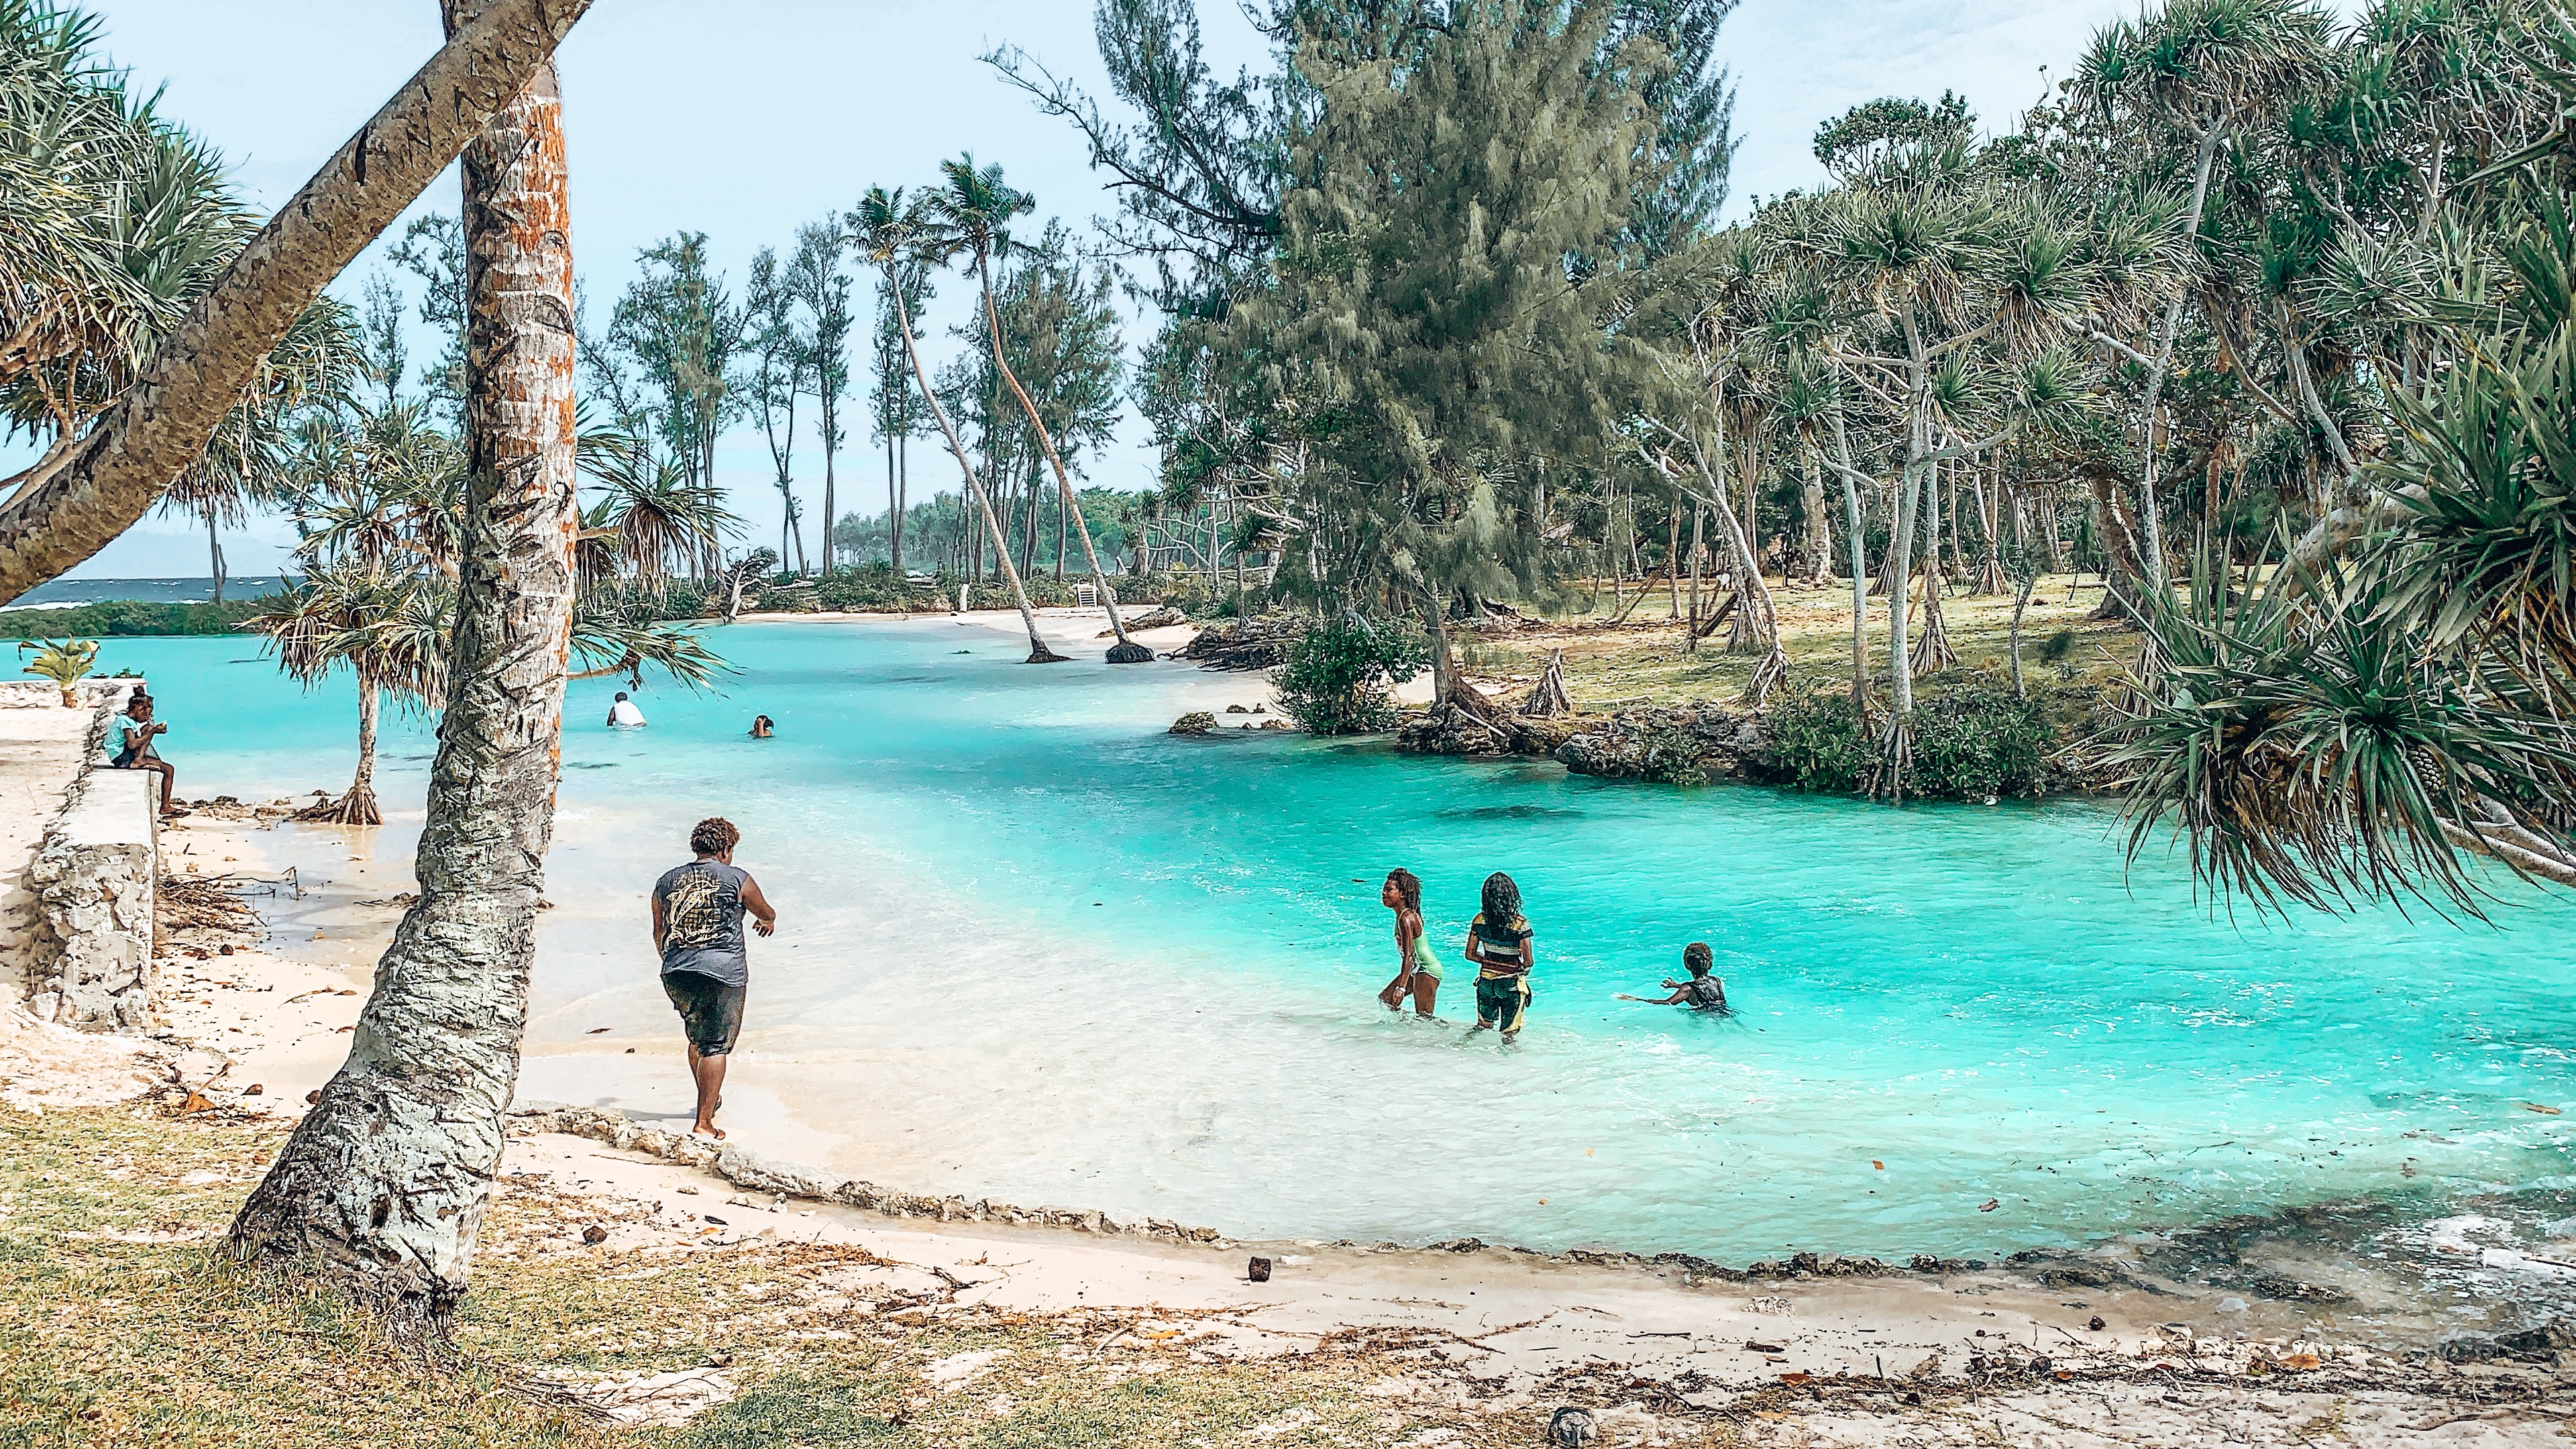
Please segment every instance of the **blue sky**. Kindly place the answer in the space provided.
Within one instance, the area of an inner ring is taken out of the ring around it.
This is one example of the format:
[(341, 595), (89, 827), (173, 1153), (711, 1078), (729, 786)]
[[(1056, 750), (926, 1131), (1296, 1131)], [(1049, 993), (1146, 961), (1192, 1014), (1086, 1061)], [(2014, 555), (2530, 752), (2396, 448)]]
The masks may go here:
[[(1080, 224), (1109, 206), (1078, 139), (999, 81), (976, 57), (1012, 42), (1100, 92), (1087, 0), (766, 0), (599, 0), (562, 49), (577, 256), (595, 312), (626, 285), (637, 250), (680, 228), (709, 232), (717, 261), (736, 277), (759, 245), (789, 246), (796, 226), (848, 206), (868, 184), (921, 184), (940, 160), (968, 149), (1035, 193), (1043, 216)], [(437, 46), (435, 0), (87, 0), (107, 22), (109, 52), (145, 85), (166, 87), (164, 109), (224, 149), (249, 197), (265, 208), (283, 201)], [(1990, 123), (2005, 124), (2042, 91), (2041, 65), (2065, 68), (2093, 27), (2131, 8), (2108, 0), (1743, 0), (1720, 44), (1740, 86), (1735, 204), (1821, 179), (1806, 143), (1818, 121), (1874, 96), (1960, 90)], [(183, 520), (149, 518), (78, 572), (109, 577), (204, 572), (203, 537)], [(775, 532), (779, 509), (764, 448), (746, 431), (724, 448), (718, 465), (755, 537)], [(1261, 61), (1260, 40), (1228, 0), (1201, 0), (1212, 55), (1227, 67)], [(1154, 474), (1142, 423), (1131, 416), (1118, 441), (1091, 465), (1095, 482), (1146, 487)], [(858, 427), (840, 461), (845, 500), (882, 508), (883, 457)], [(274, 568), (286, 530), (265, 520), (226, 544), (236, 574)], [(941, 339), (969, 292), (951, 280), (930, 319)], [(940, 457), (917, 446), (915, 488), (940, 481)], [(453, 178), (436, 185), (416, 210), (455, 210)], [(380, 261), (372, 252), (336, 288), (349, 298)], [(808, 536), (819, 513), (819, 466), (807, 492)]]

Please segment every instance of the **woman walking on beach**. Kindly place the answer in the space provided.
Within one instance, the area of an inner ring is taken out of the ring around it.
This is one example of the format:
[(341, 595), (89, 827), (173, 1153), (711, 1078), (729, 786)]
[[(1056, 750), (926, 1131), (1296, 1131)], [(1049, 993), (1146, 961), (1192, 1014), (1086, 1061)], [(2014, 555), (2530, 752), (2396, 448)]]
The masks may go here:
[(1378, 995), (1390, 1011), (1400, 1011), (1405, 995), (1411, 994), (1418, 1018), (1433, 1019), (1435, 998), (1442, 978), (1442, 966), (1427, 942), (1427, 933), (1421, 907), (1421, 882), (1411, 871), (1400, 868), (1390, 871), (1381, 892), (1381, 902), (1395, 912), (1395, 938), (1400, 962), (1396, 976)]
[(1466, 941), (1465, 959), (1479, 968), (1476, 984), (1477, 1022), (1474, 1030), (1499, 1029), (1505, 1042), (1513, 1042), (1522, 1026), (1531, 993), (1529, 979), (1535, 960), (1534, 936), (1522, 911), (1521, 893), (1509, 875), (1497, 871), (1485, 880), (1482, 895), (1483, 910), (1475, 917)]

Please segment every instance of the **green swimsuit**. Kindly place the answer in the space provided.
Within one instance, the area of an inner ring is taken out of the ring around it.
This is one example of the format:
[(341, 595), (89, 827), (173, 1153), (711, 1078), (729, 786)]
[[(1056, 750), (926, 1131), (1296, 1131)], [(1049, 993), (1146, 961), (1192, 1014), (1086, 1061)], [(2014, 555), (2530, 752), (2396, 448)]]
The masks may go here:
[(1436, 983), (1442, 979), (1442, 964), (1427, 943), (1427, 927), (1413, 939), (1413, 970), (1418, 974), (1427, 975)]

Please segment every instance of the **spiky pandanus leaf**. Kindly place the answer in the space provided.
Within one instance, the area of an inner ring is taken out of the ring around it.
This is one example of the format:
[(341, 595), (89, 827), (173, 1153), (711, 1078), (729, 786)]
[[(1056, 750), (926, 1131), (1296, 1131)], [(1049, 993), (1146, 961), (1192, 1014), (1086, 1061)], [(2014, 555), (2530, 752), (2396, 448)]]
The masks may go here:
[(2576, 735), (2533, 711), (2533, 691), (2507, 670), (2435, 658), (2376, 618), (2387, 587), (2379, 571), (2347, 567), (2289, 588), (2282, 574), (2261, 590), (2231, 592), (2205, 558), (2185, 599), (2159, 603), (2150, 595), (2145, 622), (2158, 663), (2133, 682), (2133, 713), (2114, 729), (2106, 763), (2128, 777), (2129, 856), (2134, 861), (2169, 823), (2187, 847), (2194, 873), (2224, 897), (2240, 895), (2267, 909), (2285, 900), (2325, 911), (2404, 894), (2480, 915), (2487, 891), (2454, 844), (2454, 832), (2505, 802), (2523, 828), (2549, 829), (2536, 813), (2511, 807), (2576, 777)]

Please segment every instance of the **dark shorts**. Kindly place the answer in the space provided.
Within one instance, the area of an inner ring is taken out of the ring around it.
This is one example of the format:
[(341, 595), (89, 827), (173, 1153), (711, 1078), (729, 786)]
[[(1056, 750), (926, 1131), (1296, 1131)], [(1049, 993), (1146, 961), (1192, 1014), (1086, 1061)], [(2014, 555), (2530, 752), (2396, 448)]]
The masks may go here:
[(1479, 977), (1475, 984), (1478, 1024), (1495, 1026), (1506, 1032), (1517, 1032), (1521, 1027), (1531, 994), (1526, 977)]
[(687, 1039), (700, 1056), (728, 1055), (741, 1029), (747, 989), (692, 971), (666, 973), (661, 979), (668, 997), (683, 1019)]

